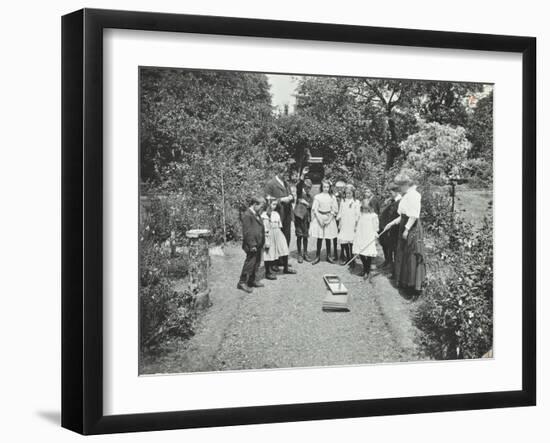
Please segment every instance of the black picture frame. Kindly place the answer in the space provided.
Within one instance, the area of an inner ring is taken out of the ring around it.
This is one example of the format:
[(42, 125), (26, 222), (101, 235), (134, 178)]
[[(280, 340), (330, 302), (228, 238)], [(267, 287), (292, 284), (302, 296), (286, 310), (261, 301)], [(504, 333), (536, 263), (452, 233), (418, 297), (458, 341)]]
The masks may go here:
[[(401, 29), (174, 14), (84, 9), (63, 16), (62, 21), (62, 426), (83, 434), (95, 434), (340, 418), (525, 406), (535, 405), (536, 401), (536, 38), (525, 37)], [(103, 146), (103, 30), (108, 28), (324, 41), (509, 52), (522, 54), (523, 77), (522, 84), (523, 231), (522, 284), (522, 389), (516, 391), (476, 393), (298, 404), (267, 405), (263, 406), (106, 416), (103, 412), (103, 301), (102, 294), (103, 274)]]

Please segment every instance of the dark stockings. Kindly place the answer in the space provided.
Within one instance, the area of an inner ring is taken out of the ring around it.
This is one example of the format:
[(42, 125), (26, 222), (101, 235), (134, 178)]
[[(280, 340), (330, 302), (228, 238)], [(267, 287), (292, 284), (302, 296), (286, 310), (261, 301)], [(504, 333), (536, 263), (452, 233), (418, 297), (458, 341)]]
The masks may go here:
[(318, 238), (317, 240), (316, 251), (316, 256), (319, 257), (321, 252), (322, 243), (322, 239)]
[(348, 262), (351, 258), (351, 244), (347, 243), (341, 245), (342, 252), (342, 256), (343, 256), (345, 262)]
[(308, 250), (308, 238), (306, 237), (297, 237), (297, 247), (298, 255), (302, 255), (302, 245), (303, 247), (303, 255), (307, 255)]
[[(323, 239), (318, 238), (317, 241), (317, 248), (316, 255), (319, 256), (320, 256), (322, 245), (322, 241)], [(331, 250), (331, 241), (330, 239), (326, 239), (325, 242), (326, 243), (327, 257), (330, 256)]]
[(360, 257), (363, 267), (363, 275), (369, 275), (370, 273), (371, 265), (372, 261), (372, 257), (371, 257), (360, 255)]
[(280, 259), (282, 263), (284, 271), (288, 271), (289, 270), (288, 265), (288, 256), (282, 256), (284, 257), (280, 257)]

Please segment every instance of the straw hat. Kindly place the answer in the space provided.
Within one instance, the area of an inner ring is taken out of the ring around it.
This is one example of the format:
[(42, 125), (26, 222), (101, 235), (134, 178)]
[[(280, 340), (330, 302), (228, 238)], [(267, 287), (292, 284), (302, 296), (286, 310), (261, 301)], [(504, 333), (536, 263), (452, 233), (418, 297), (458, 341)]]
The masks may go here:
[(395, 178), (393, 182), (399, 186), (412, 186), (414, 183), (414, 178), (415, 174), (413, 170), (407, 169), (403, 169)]

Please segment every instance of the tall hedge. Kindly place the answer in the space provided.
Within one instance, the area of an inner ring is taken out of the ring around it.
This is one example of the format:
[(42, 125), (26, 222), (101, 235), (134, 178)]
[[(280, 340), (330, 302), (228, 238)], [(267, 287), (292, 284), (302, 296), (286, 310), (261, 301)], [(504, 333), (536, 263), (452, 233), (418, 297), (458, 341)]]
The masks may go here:
[(236, 235), (240, 229), (239, 212), (245, 207), (249, 196), (261, 190), (267, 176), (286, 161), (285, 151), (274, 136), (275, 122), (267, 77), (261, 74), (220, 71), (196, 71), (176, 69), (142, 68), (140, 72), (140, 126), (141, 178), (146, 193), (169, 195), (172, 202), (169, 209), (185, 228), (212, 228), (219, 239), (222, 234), (222, 185), (225, 195), (225, 211), (229, 232)]

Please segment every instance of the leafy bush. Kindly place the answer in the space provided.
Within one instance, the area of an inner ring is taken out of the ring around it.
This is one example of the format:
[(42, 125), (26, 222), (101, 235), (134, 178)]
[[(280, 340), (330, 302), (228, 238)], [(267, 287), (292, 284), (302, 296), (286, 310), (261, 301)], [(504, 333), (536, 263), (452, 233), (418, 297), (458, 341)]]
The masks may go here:
[(422, 223), (425, 230), (429, 233), (439, 236), (447, 235), (451, 222), (451, 198), (448, 191), (442, 191), (441, 189), (429, 186), (427, 186), (422, 188), (421, 192), (422, 196)]
[(430, 123), (421, 123), (419, 131), (411, 135), (399, 145), (406, 157), (407, 166), (419, 172), (425, 182), (440, 185), (446, 184), (449, 179), (460, 177), (464, 174), (464, 166), (472, 146), (466, 137), (466, 130), (459, 126), (443, 125), (436, 122)]
[(465, 176), (468, 180), (469, 186), (477, 188), (486, 188), (492, 186), (493, 178), (493, 167), (492, 162), (481, 158), (473, 158), (467, 160), (464, 165)]
[(435, 253), (429, 263), (440, 264), (430, 268), (424, 295), (417, 310), (416, 321), (417, 327), (424, 333), (421, 339), (421, 343), (428, 354), (437, 359), (479, 358), (492, 347), (493, 332), (493, 251), (492, 220), (486, 220), (484, 226), (475, 233), (470, 226), (458, 219), (454, 233), (458, 241), (453, 248), (441, 248)]
[(172, 285), (166, 275), (168, 259), (162, 252), (160, 247), (150, 240), (142, 240), (140, 254), (140, 287), (139, 292), (140, 314), (140, 344), (142, 350), (157, 346), (170, 337), (176, 337), (187, 338), (193, 335), (193, 324), (195, 316), (192, 307), (193, 296), (189, 291), (177, 292), (172, 289)]
[(469, 155), (472, 158), (482, 158), (492, 162), (493, 154), (493, 92), (491, 88), (489, 93), (480, 99), (469, 119), (468, 125), (468, 138), (472, 143), (472, 149)]
[(173, 231), (180, 237), (190, 228), (208, 228), (212, 230), (215, 242), (223, 239), (223, 214), (225, 209), (227, 239), (239, 238), (240, 232), (239, 212), (244, 209), (250, 196), (261, 191), (267, 177), (280, 168), (289, 164), (287, 151), (277, 140), (277, 121), (272, 111), (270, 91), (267, 76), (253, 73), (194, 71), (159, 68), (143, 68), (140, 72), (140, 146), (143, 193), (160, 197), (151, 208), (153, 229), (158, 240), (163, 241)]

